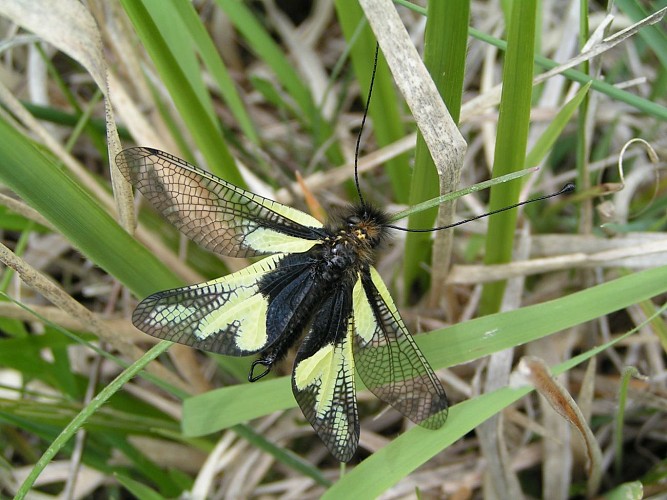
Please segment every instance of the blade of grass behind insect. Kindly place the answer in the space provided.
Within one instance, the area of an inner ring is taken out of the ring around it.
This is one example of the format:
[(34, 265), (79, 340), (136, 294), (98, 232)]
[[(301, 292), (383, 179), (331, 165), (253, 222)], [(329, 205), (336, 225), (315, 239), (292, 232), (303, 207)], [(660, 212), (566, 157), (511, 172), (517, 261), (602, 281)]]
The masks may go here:
[[(586, 95), (580, 107), (580, 111), (577, 117), (576, 152), (577, 188), (579, 192), (589, 192), (592, 182), (591, 175), (589, 171), (589, 156), (590, 150), (586, 124), (588, 120), (589, 100)], [(585, 234), (589, 234), (592, 230), (593, 222), (593, 207), (592, 200), (590, 198), (582, 200), (580, 204), (580, 210), (579, 231)], [(582, 50), (586, 43), (589, 37), (588, 8), (588, 0), (581, 0), (579, 12), (579, 49)], [(584, 61), (579, 68), (584, 74), (590, 74), (590, 61)]]
[(632, 377), (636, 377), (639, 373), (637, 369), (633, 366), (624, 367), (621, 378), (621, 382), (618, 393), (618, 409), (615, 416), (613, 440), (614, 452), (614, 465), (616, 474), (622, 477), (623, 471), (623, 447), (624, 441), (623, 434), (623, 430), (625, 422), (625, 415), (629, 384)]
[(170, 2), (164, 2), (157, 0), (142, 0), (138, 1), (120, 0), (134, 26), (189, 131), (207, 162), (208, 166), (214, 173), (239, 186), (245, 186), (234, 159), (225, 144), (210, 98), (201, 77), (201, 73), (196, 55), (192, 49), (193, 43), (178, 13)]
[(199, 55), (215, 80), (227, 106), (236, 119), (247, 138), (256, 144), (260, 144), (260, 139), (240, 97), (233, 81), (210, 36), (204, 27), (191, 2), (184, 0), (173, 1), (174, 6), (192, 37), (192, 41), (196, 44)]
[[(489, 315), (417, 336), (415, 340), (434, 369), (465, 363), (508, 348), (519, 346), (652, 298), (667, 291), (667, 265), (628, 275), (555, 300), (511, 311)], [(185, 399), (183, 409), (183, 431), (188, 436), (205, 435), (251, 419), (296, 406), (291, 390), (289, 376), (263, 382), (219, 389)], [(364, 388), (359, 379), (358, 389)]]
[(180, 157), (193, 164), (198, 163), (196, 157), (188, 140), (183, 134), (179, 117), (174, 116), (171, 110), (171, 103), (168, 97), (163, 94), (157, 83), (147, 79), (147, 87), (152, 97), (155, 110), (159, 113), (165, 128), (169, 131), (178, 149)]
[[(384, 58), (380, 52), (378, 59), (377, 71), (375, 76), (372, 101), (367, 111), (372, 121), (373, 133), (377, 141), (378, 147), (383, 147), (405, 137), (406, 129), (402, 119), (403, 100), (395, 89), (391, 74)], [(345, 0), (336, 0), (335, 4), (337, 15), (346, 39), (349, 43), (361, 22), (365, 24), (350, 51), (352, 64), (356, 78), (360, 86), (360, 98), (364, 103), (370, 86), (372, 63), (377, 42), (370, 28), (366, 22), (361, 8), (358, 3)], [(401, 203), (407, 203), (410, 183), (409, 156), (406, 152), (385, 163), (384, 169), (389, 175), (395, 199)]]
[(590, 89), (591, 83), (589, 82), (580, 89), (575, 96), (562, 107), (546, 129), (537, 140), (526, 157), (525, 166), (527, 168), (538, 166), (546, 157), (549, 152), (579, 106)]
[(118, 473), (113, 476), (119, 483), (125, 487), (132, 496), (140, 500), (163, 500), (164, 497), (148, 486), (138, 481), (136, 481), (127, 475)]
[[(53, 107), (41, 105), (25, 101), (21, 101), (22, 105), (36, 118), (56, 124), (68, 126), (72, 126), (79, 122), (80, 117), (78, 113), (69, 113)], [(98, 136), (103, 137), (106, 129), (106, 124), (104, 120), (97, 118), (90, 119), (90, 125)], [(130, 139), (131, 137), (127, 128), (119, 125), (118, 130), (119, 136), (123, 139)]]
[(389, 215), (389, 222), (394, 222), (409, 216), (414, 213), (417, 213), (430, 208), (436, 207), (445, 202), (454, 200), (471, 193), (480, 191), (501, 183), (510, 181), (538, 171), (538, 168), (533, 167), (487, 180), (459, 190), (410, 206), (409, 208), (393, 214)]
[[(651, 48), (655, 57), (660, 61), (662, 68), (667, 68), (667, 34), (664, 29), (664, 21), (662, 25), (647, 26), (639, 32), (639, 36), (644, 39)], [(644, 7), (635, 0), (615, 0), (615, 5), (628, 16), (633, 22), (637, 22), (649, 15)], [(660, 2), (656, 2), (655, 10), (666, 6), (664, 1), (660, 6)]]
[(140, 297), (159, 289), (170, 288), (181, 284), (174, 274), (150, 252), (136, 241), (79, 186), (52, 159), (43, 153), (8, 123), (0, 118), (0, 156), (3, 160), (0, 166), (0, 179), (27, 203), (44, 217), (80, 251), (93, 262), (118, 279)]
[[(494, 177), (524, 168), (530, 116), (532, 89), (536, 4), (536, 0), (522, 0), (512, 2), (512, 13), (509, 22), (508, 43), (503, 70), (503, 84), (493, 171)], [(516, 210), (510, 210), (496, 215), (489, 219), (486, 243), (485, 264), (494, 264), (507, 262), (511, 259), (517, 216)], [(521, 186), (516, 183), (507, 183), (492, 187), (489, 210), (492, 211), (517, 202)], [(505, 281), (486, 284), (481, 295), (480, 314), (489, 314), (499, 310), (505, 287)]]
[[(469, 0), (456, 0), (445, 2), (429, 2), (425, 36), (424, 62), (454, 121), (458, 124), (459, 120), (465, 70), (465, 61), (467, 50), (467, 30), (469, 18)], [(409, 205), (414, 205), (441, 194), (437, 170), (422, 135), (418, 132), (415, 155), (415, 163), (410, 190)], [(424, 265), (430, 265), (431, 233), (406, 233), (403, 279), (405, 291), (411, 290), (417, 279), (424, 289), (429, 276), (424, 270)], [(437, 213), (437, 208), (409, 216), (408, 227), (414, 229), (429, 228), (433, 226)], [(458, 186), (446, 186), (447, 191), (455, 190)]]
[[(290, 96), (300, 106), (301, 114), (295, 117), (302, 121), (312, 132), (316, 147), (330, 140), (333, 132), (331, 127), (323, 118), (313, 100), (310, 90), (303, 82), (300, 76), (286, 57), (281, 49), (254, 16), (249, 8), (243, 3), (236, 0), (216, 0), (217, 5), (222, 9), (256, 55), (273, 70), (278, 80)], [(338, 165), (343, 163), (344, 159), (337, 143), (333, 143), (326, 149), (326, 156), (332, 163)]]

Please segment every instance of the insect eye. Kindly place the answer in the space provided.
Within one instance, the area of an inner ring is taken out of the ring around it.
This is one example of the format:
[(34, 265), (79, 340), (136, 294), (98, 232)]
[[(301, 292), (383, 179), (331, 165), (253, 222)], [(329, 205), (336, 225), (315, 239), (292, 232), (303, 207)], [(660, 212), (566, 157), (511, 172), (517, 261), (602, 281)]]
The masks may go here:
[(359, 217), (355, 215), (350, 215), (346, 220), (347, 224), (351, 226), (354, 225), (359, 224), (361, 221), (360, 217)]

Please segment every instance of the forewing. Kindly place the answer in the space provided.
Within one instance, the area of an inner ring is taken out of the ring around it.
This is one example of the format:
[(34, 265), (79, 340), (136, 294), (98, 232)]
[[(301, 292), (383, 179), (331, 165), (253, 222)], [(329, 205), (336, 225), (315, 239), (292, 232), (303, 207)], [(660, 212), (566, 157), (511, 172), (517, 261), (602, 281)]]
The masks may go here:
[(296, 356), (292, 380), (294, 395), (304, 415), (334, 457), (340, 461), (347, 462), (352, 458), (357, 448), (359, 439), (359, 424), (354, 377), (354, 361), (352, 353), (352, 338), (354, 330), (354, 321), (351, 309), (351, 290), (347, 288), (338, 291), (328, 299), (316, 314), (311, 329)]
[(141, 301), (133, 313), (133, 323), (139, 329), (155, 337), (192, 346), (204, 350), (228, 355), (243, 356), (262, 351), (273, 343), (280, 334), (274, 330), (267, 330), (268, 297), (263, 296), (259, 289), (262, 278), (279, 266), (285, 254), (277, 254), (264, 259), (231, 275), (201, 284), (158, 292)]
[(448, 401), (443, 387), (406, 328), (388, 291), (377, 271), (371, 267), (368, 272), (362, 272), (353, 290), (353, 303), (356, 333), (354, 340), (354, 355), (357, 371), (367, 388), (379, 398), (392, 406), (415, 423), (428, 428), (440, 428), (447, 418)]
[(192, 165), (177, 157), (155, 149), (137, 147), (121, 151), (116, 158), (117, 165), (124, 177), (140, 191), (148, 201), (175, 226), (193, 241), (214, 252), (235, 257), (245, 257), (282, 252), (304, 252), (323, 236), (318, 230), (323, 225), (314, 218), (302, 212), (244, 190)]

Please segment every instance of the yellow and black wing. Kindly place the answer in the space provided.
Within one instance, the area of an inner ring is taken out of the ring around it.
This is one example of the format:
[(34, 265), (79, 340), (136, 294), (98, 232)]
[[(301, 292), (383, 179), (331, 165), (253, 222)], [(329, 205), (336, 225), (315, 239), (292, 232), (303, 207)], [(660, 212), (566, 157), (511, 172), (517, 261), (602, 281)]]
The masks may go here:
[(293, 392), (296, 400), (306, 418), (329, 450), (336, 459), (343, 462), (349, 461), (357, 449), (359, 438), (359, 423), (354, 376), (354, 359), (352, 353), (352, 339), (354, 332), (354, 319), (352, 315), (352, 295), (349, 287), (342, 287), (333, 293), (316, 313), (309, 333), (304, 340), (296, 356), (292, 379)]
[(307, 250), (323, 237), (322, 224), (310, 215), (247, 191), (227, 182), (172, 155), (152, 148), (136, 147), (121, 151), (116, 158), (117, 165), (124, 177), (140, 191), (146, 199), (176, 227), (192, 240), (209, 250), (233, 257), (245, 257), (283, 252), (302, 252)]
[(353, 347), (356, 369), (367, 388), (379, 398), (393, 407), (414, 422), (422, 426), (433, 429), (441, 427), (447, 418), (448, 404), (444, 388), (419, 349), (405, 326), (389, 293), (380, 276), (374, 268), (370, 267), (368, 272), (362, 272), (353, 290), (353, 304), (355, 328), (356, 332)]
[[(141, 330), (155, 337), (192, 346), (200, 349), (227, 355), (244, 356), (262, 351), (271, 345), (282, 332), (276, 329), (267, 329), (268, 297), (261, 293), (260, 286), (265, 276), (279, 266), (285, 254), (275, 254), (230, 275), (200, 284), (158, 292), (141, 301), (133, 313), (133, 324)], [(301, 274), (303, 269), (293, 269), (295, 275)]]

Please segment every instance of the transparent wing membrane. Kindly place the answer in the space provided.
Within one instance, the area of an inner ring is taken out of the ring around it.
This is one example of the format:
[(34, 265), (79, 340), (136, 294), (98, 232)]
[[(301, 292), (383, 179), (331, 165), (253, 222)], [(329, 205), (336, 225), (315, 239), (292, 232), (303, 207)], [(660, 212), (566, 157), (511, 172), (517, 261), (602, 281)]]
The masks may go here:
[(300, 211), (254, 194), (229, 183), (170, 154), (150, 148), (137, 147), (124, 150), (116, 157), (116, 163), (124, 177), (140, 191), (146, 199), (176, 227), (193, 241), (214, 252), (235, 257), (247, 257), (272, 253), (306, 251), (322, 236), (318, 230), (323, 225), (314, 218)]
[(371, 267), (369, 273), (363, 273), (355, 286), (353, 294), (356, 335), (353, 348), (356, 368), (362, 380), (370, 391), (414, 422), (428, 428), (440, 428), (447, 418), (448, 401), (443, 387), (406, 328), (389, 293), (376, 270)]

